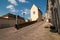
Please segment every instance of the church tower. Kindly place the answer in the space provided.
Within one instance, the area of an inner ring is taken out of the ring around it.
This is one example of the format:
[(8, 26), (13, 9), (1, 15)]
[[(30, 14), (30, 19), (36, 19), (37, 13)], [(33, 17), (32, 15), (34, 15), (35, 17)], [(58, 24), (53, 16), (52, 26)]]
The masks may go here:
[(42, 21), (42, 13), (40, 9), (35, 5), (33, 3), (33, 5), (30, 11), (30, 15), (31, 21)]

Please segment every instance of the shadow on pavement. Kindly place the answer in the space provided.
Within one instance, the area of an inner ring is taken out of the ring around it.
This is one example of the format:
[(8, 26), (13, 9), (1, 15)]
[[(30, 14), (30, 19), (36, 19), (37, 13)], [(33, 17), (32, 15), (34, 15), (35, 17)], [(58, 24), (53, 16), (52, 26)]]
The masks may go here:
[(37, 22), (38, 21), (34, 21), (32, 22), (28, 22), (21, 24), (15, 25), (15, 28), (18, 30), (21, 28), (28, 26)]

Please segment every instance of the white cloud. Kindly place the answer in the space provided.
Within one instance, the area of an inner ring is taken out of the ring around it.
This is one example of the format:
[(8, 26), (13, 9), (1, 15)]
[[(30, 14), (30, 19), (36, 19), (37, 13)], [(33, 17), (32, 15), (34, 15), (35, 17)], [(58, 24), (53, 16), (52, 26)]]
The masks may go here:
[(5, 8), (8, 8), (13, 9), (15, 7), (13, 5), (9, 5)]
[(11, 12), (16, 12), (16, 10), (13, 5), (9, 5), (5, 8), (10, 9)]
[(30, 10), (28, 9), (23, 9), (25, 10), (20, 10), (22, 14), (25, 13), (25, 14), (29, 14), (30, 12)]
[(13, 12), (17, 12), (16, 11), (15, 9), (13, 9), (9, 11)]
[(28, 1), (24, 0), (19, 0), (19, 2), (26, 3), (28, 3)]
[(9, 0), (7, 1), (14, 5), (18, 5), (17, 4), (16, 0)]

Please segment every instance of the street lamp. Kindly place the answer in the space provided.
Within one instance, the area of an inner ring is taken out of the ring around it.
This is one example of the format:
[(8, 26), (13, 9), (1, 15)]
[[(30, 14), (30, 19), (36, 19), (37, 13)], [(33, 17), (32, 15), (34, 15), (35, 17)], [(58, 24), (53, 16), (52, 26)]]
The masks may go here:
[(25, 12), (24, 10), (23, 14), (24, 20), (25, 18), (26, 10)]
[(17, 25), (18, 24), (17, 20), (18, 22), (18, 17), (16, 13), (16, 21), (15, 28), (18, 30), (19, 29)]
[(17, 24), (17, 14), (16, 16), (16, 26)]
[(23, 13), (23, 17), (25, 18), (25, 13)]

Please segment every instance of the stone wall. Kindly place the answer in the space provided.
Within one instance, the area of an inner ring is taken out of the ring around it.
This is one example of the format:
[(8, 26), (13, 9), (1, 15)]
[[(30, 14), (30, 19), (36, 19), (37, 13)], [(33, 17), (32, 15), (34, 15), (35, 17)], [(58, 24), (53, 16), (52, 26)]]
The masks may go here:
[[(14, 19), (6, 19), (2, 18), (1, 20), (0, 18), (0, 29), (2, 27), (3, 28), (8, 27), (12, 27), (16, 24), (16, 20)], [(20, 24), (24, 23), (24, 20), (20, 19), (19, 18), (17, 22), (19, 23), (17, 24)]]

